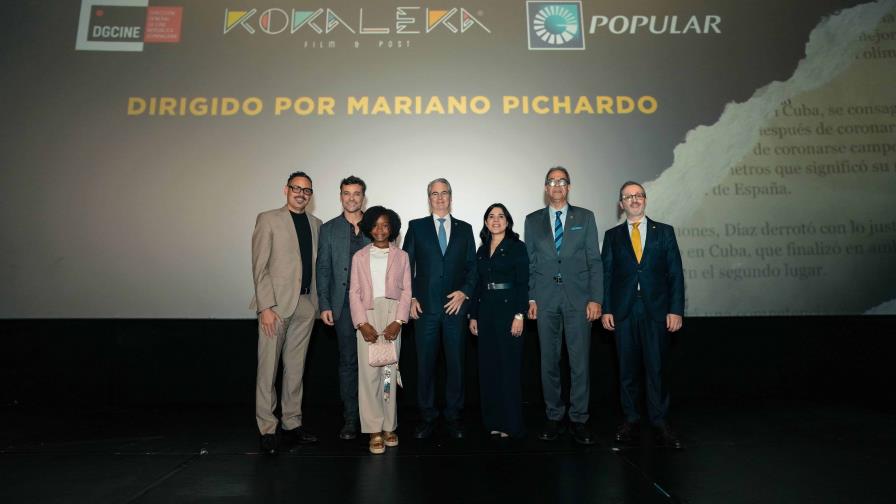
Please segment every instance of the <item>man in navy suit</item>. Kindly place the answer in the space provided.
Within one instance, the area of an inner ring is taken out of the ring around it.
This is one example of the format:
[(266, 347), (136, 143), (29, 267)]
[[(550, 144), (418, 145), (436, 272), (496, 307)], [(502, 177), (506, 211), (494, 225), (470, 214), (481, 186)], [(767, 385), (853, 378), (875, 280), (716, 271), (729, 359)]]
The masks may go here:
[(654, 429), (658, 445), (676, 449), (684, 447), (667, 422), (669, 398), (664, 379), (669, 342), (669, 334), (682, 328), (684, 307), (684, 284), (682, 262), (673, 227), (647, 218), (645, 214), (647, 199), (645, 190), (639, 183), (628, 181), (621, 186), (619, 205), (626, 217), (626, 221), (606, 232), (603, 244), (604, 285), (605, 289), (602, 322), (604, 328), (615, 333), (620, 372), (620, 396), (625, 420), (616, 432), (616, 442), (624, 445), (640, 440), (640, 415), (637, 407), (642, 383), (641, 366), (643, 362), (647, 388), (646, 393), (649, 420)]
[(589, 417), (590, 379), (590, 343), (592, 322), (600, 318), (603, 293), (603, 272), (598, 244), (598, 234), (594, 214), (589, 210), (569, 204), (568, 197), (571, 186), (570, 175), (564, 167), (556, 166), (547, 171), (544, 188), (548, 205), (529, 214), (525, 221), (525, 240), (530, 260), (529, 301), (528, 317), (537, 320), (538, 335), (541, 354), (541, 377), (547, 418), (539, 439), (552, 442), (558, 438), (567, 409), (562, 397), (560, 365), (563, 341), (567, 347), (571, 380), (568, 411), (573, 439), (580, 444), (590, 445), (596, 442), (587, 424)]
[(476, 256), (472, 226), (450, 215), (452, 192), (450, 184), (442, 177), (429, 183), (427, 189), (431, 215), (410, 221), (403, 245), (404, 251), (408, 253), (412, 275), (412, 288), (411, 317), (416, 319), (415, 325), (418, 365), (418, 400), (422, 421), (415, 430), (415, 437), (422, 440), (431, 437), (439, 413), (435, 404), (435, 379), (439, 344), (443, 348), (446, 360), (446, 407), (443, 413), (449, 435), (454, 438), (463, 438), (462, 414), (464, 402), (464, 383), (463, 379), (467, 301), (472, 294), (475, 283)]

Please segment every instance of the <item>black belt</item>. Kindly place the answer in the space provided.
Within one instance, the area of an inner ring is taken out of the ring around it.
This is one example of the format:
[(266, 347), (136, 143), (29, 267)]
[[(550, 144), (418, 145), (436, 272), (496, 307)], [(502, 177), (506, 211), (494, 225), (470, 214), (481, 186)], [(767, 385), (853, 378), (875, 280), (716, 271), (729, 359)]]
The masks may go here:
[(305, 295), (310, 294), (310, 288), (301, 288), (300, 291), (300, 295)]
[(486, 286), (487, 290), (499, 290), (510, 289), (513, 287), (513, 283), (487, 283)]

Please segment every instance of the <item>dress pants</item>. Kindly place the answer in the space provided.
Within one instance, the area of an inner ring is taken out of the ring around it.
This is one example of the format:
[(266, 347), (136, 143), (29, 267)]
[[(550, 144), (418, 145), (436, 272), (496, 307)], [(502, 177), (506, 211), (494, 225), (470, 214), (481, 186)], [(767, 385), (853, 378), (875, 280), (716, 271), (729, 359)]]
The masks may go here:
[(348, 294), (346, 293), (344, 305), (340, 316), (334, 320), (334, 328), (336, 333), (338, 346), (338, 369), (340, 394), (343, 405), (343, 418), (346, 423), (358, 424), (359, 420), (358, 389), (358, 369), (357, 334), (352, 321), (349, 306)]
[(446, 362), (446, 407), (444, 413), (445, 418), (452, 421), (460, 419), (463, 411), (464, 399), (464, 379), (463, 375), (465, 356), (465, 332), (466, 312), (465, 307), (458, 314), (448, 315), (443, 312), (422, 314), (415, 323), (415, 332), (418, 363), (417, 390), (419, 410), (424, 421), (432, 422), (439, 416), (435, 403), (435, 381), (439, 344), (443, 346)]
[[(396, 408), (398, 383), (398, 364), (379, 367), (370, 366), (368, 352), (370, 344), (363, 339), (361, 332), (357, 331), (356, 341), (357, 349), (358, 397), (361, 431), (365, 433), (377, 433), (385, 431), (395, 431), (397, 424)], [(380, 335), (390, 323), (396, 320), (398, 301), (384, 297), (374, 298), (374, 309), (367, 311), (368, 321)], [(401, 339), (400, 334), (394, 342), (396, 346), (396, 352), (400, 357), (400, 343)], [(390, 380), (388, 394), (383, 390), (387, 374)]]
[(541, 296), (546, 301), (538, 304), (537, 324), (541, 357), (541, 377), (547, 418), (556, 421), (562, 420), (567, 412), (561, 393), (562, 382), (560, 374), (563, 334), (565, 332), (571, 377), (570, 402), (568, 414), (570, 421), (584, 423), (589, 419), (590, 379), (590, 367), (591, 323), (586, 319), (585, 306), (573, 306), (563, 291), (563, 284), (553, 285), (555, 292), (548, 296)]
[(666, 358), (669, 344), (669, 337), (664, 321), (656, 321), (647, 316), (642, 299), (637, 297), (629, 315), (623, 320), (615, 320), (616, 327), (615, 334), (620, 372), (620, 396), (624, 415), (627, 422), (638, 422), (641, 418), (638, 409), (642, 380), (642, 362), (646, 383), (646, 394), (649, 420), (652, 425), (661, 425), (666, 421), (669, 404), (669, 398), (664, 379)]
[(301, 405), (303, 392), (303, 375), (306, 355), (315, 318), (315, 309), (308, 295), (301, 295), (292, 316), (282, 318), (280, 326), (273, 337), (266, 336), (259, 321), (258, 330), (256, 393), (256, 418), (259, 431), (263, 435), (276, 433), (278, 422), (274, 414), (277, 403), (275, 385), (275, 376), (278, 364), (282, 356), (281, 425), (283, 429), (292, 430), (302, 425)]
[(522, 395), (521, 372), (524, 336), (512, 336), (510, 331), (513, 320), (513, 311), (508, 309), (492, 309), (498, 303), (489, 303), (490, 291), (485, 291), (483, 306), (490, 310), (481, 312), (478, 321), (479, 376), (482, 419), (485, 430), (504, 432), (513, 437), (523, 437), (525, 433), (522, 409)]

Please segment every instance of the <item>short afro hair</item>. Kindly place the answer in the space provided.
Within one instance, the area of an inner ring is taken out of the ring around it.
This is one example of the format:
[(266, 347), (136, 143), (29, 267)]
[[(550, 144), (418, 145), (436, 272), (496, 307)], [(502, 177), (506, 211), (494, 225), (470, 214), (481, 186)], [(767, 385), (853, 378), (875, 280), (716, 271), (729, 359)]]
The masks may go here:
[(380, 217), (385, 215), (389, 223), (390, 227), (389, 241), (393, 242), (399, 237), (401, 226), (401, 220), (397, 213), (382, 206), (374, 206), (367, 209), (364, 213), (361, 221), (359, 224), (360, 229), (369, 239), (373, 240), (371, 233), (377, 221)]

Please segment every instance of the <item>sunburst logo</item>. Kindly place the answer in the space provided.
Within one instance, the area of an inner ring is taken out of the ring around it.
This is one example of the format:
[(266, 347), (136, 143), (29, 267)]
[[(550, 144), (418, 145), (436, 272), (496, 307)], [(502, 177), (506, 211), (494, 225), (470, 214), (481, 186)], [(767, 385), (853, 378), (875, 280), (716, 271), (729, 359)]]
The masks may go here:
[(527, 1), (528, 47), (531, 50), (581, 50), (585, 49), (582, 22), (582, 9), (581, 2), (532, 1)]

